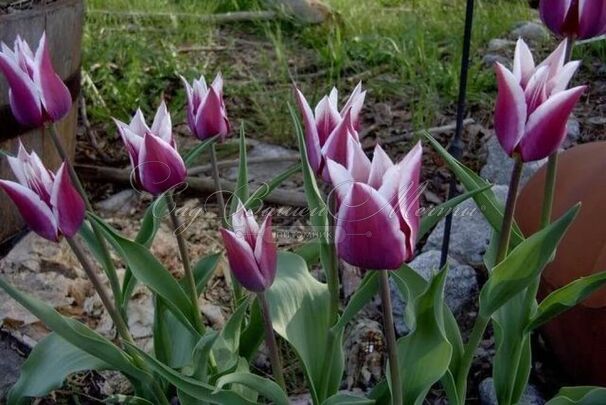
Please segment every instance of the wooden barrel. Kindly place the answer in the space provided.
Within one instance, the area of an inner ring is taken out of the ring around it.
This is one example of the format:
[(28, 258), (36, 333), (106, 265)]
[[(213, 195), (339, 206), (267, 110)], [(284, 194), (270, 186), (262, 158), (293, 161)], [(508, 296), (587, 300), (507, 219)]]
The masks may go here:
[[(552, 220), (558, 218), (578, 202), (582, 203), (580, 211), (559, 246), (554, 261), (547, 266), (542, 275), (539, 298), (543, 299), (550, 293), (579, 278), (606, 270), (606, 192), (606, 142), (595, 142), (577, 146), (562, 153), (559, 158)], [(606, 385), (606, 312), (606, 287), (595, 292), (585, 301), (546, 324), (541, 331), (547, 343), (572, 383), (579, 385)], [(528, 181), (520, 194), (516, 211), (516, 219), (525, 235), (530, 235), (538, 229), (545, 179), (545, 166)]]
[[(48, 43), (54, 67), (69, 88), (74, 101), (70, 112), (58, 125), (58, 130), (69, 153), (73, 156), (76, 144), (77, 115), (80, 86), (81, 44), (83, 32), (84, 14), (83, 0), (57, 0), (48, 4), (32, 2), (32, 9), (19, 10), (11, 9), (10, 1), (0, 1), (0, 35), (0, 39), (12, 48), (15, 39), (18, 34), (31, 45), (34, 51), (43, 32), (46, 31)], [(0, 74), (0, 149), (12, 153), (16, 152), (19, 138), (28, 149), (33, 149), (50, 169), (54, 170), (60, 165), (60, 160), (54, 148), (49, 134), (45, 134), (39, 129), (33, 130), (25, 128), (18, 124), (11, 112), (9, 104), (8, 86), (4, 77)], [(17, 233), (24, 225), (18, 212), (5, 193), (0, 193), (0, 242), (4, 241)], [(3, 157), (0, 161), (0, 178), (13, 178), (12, 173)], [(23, 5), (24, 1), (14, 2)]]

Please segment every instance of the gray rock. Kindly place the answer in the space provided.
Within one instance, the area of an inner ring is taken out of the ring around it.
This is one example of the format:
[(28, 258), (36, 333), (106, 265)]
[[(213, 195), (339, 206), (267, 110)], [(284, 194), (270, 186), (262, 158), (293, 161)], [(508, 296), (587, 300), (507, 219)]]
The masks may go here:
[[(480, 172), (481, 176), (494, 184), (498, 184), (509, 185), (510, 178), (514, 163), (513, 159), (506, 155), (495, 134), (487, 140), (485, 146), (487, 153), (487, 160), (485, 165)], [(536, 162), (525, 163), (522, 175), (521, 183), (522, 187), (530, 178), (548, 159), (544, 159)]]
[(538, 42), (543, 41), (549, 38), (549, 33), (543, 25), (532, 21), (522, 23), (515, 28), (512, 32), (512, 37), (516, 38), (520, 37), (527, 41), (532, 42)]
[[(494, 383), (492, 378), (487, 378), (481, 382), (479, 387), (480, 401), (481, 405), (498, 405)], [(536, 387), (532, 385), (528, 385), (519, 402), (517, 403), (520, 405), (544, 405), (546, 401)]]
[(510, 49), (511, 48), (515, 47), (516, 42), (511, 40), (505, 39), (496, 38), (491, 40), (490, 40), (488, 44), (488, 50), (492, 52), (497, 52)]
[[(483, 255), (489, 243), (492, 232), (492, 228), (484, 218), (482, 211), (485, 207), (478, 207), (471, 198), (459, 205), (453, 213), (453, 219), (449, 255), (460, 263), (475, 267), (483, 265)], [(431, 233), (422, 251), (425, 252), (441, 249), (444, 227), (444, 221), (441, 221)], [(495, 185), (492, 189), (499, 201), (504, 204), (506, 198), (508, 187), (503, 185)]]
[(128, 190), (123, 190), (95, 204), (96, 208), (101, 212), (106, 214), (122, 216), (123, 215), (129, 215), (136, 208), (136, 204), (138, 199), (138, 195), (136, 191), (132, 189), (126, 189)]
[(22, 363), (24, 362), (24, 358), (19, 355), (11, 346), (10, 342), (7, 338), (1, 337), (0, 340), (0, 404), (2, 402), (12, 385), (16, 382), (19, 376)]
[(385, 349), (383, 330), (380, 324), (372, 319), (362, 318), (355, 321), (351, 328), (348, 328), (344, 345), (344, 352), (346, 357), (345, 378), (348, 390), (354, 387), (367, 388), (374, 386), (381, 378), (383, 374), (383, 369)]
[(575, 145), (579, 141), (581, 134), (580, 124), (577, 118), (571, 115), (567, 123), (567, 134), (566, 138), (563, 143), (563, 148), (566, 149)]
[(289, 397), (289, 403), (292, 405), (311, 405), (312, 403), (312, 399), (310, 394), (308, 393), (304, 393), (306, 394), (302, 394), (294, 396)]
[[(475, 271), (471, 266), (461, 264), (450, 257), (449, 262), (449, 272), (446, 280), (444, 292), (444, 298), (445, 302), (458, 320), (462, 321), (464, 317), (468, 315), (467, 307), (476, 300), (479, 289)], [(427, 281), (431, 280), (435, 274), (439, 271), (439, 266), (441, 253), (437, 250), (433, 250), (422, 253), (418, 256), (410, 263), (410, 267), (413, 269)], [(404, 313), (406, 305), (394, 284), (391, 284), (396, 330), (399, 335), (403, 335), (409, 332), (408, 326), (404, 323)]]
[(509, 66), (510, 64), (510, 60), (506, 57), (505, 56), (494, 53), (489, 53), (483, 56), (483, 63), (487, 66), (492, 66), (497, 62), (505, 66)]

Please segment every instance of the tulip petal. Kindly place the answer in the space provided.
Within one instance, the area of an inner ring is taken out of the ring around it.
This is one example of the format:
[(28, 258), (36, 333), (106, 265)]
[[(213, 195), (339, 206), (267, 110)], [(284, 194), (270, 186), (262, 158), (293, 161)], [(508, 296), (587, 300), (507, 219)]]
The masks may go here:
[(549, 67), (549, 72), (548, 76), (550, 79), (556, 76), (560, 70), (564, 66), (566, 58), (566, 54), (568, 39), (564, 39), (552, 53), (537, 66), (537, 69), (543, 67)]
[(195, 113), (198, 106), (194, 102), (193, 88), (186, 79), (182, 76), (180, 76), (185, 88), (187, 100), (187, 118), (189, 127), (193, 134), (195, 132)]
[[(317, 130), (320, 144), (324, 146), (330, 135), (332, 133), (342, 120), (342, 118), (336, 106), (336, 101), (332, 102), (330, 98), (326, 96), (320, 100), (315, 109), (315, 123)], [(334, 88), (330, 95), (334, 94)]]
[(133, 125), (131, 124), (130, 126), (114, 118), (114, 121), (118, 127), (118, 131), (127, 150), (131, 164), (134, 170), (136, 170), (138, 165), (139, 159), (139, 155), (143, 142), (143, 137), (132, 131), (131, 129)]
[(394, 165), (392, 161), (379, 144), (378, 143), (375, 147), (368, 180), (368, 184), (375, 189), (379, 190), (383, 182), (383, 178), (389, 168), (393, 167)]
[(10, 88), (9, 97), (12, 111), (16, 119), (23, 125), (35, 127), (39, 126), (43, 123), (42, 110), (40, 102), (40, 93), (33, 81), (18, 65), (16, 61), (4, 52), (0, 52), (0, 69), (6, 78)]
[(559, 72), (556, 76), (552, 78), (548, 84), (548, 88), (547, 89), (548, 95), (553, 95), (566, 89), (566, 88), (580, 65), (580, 61), (573, 61), (566, 64)]
[[(321, 153), (324, 159), (331, 159), (346, 166), (348, 162), (349, 139), (352, 135), (350, 134), (351, 126), (349, 111), (329, 136), (322, 148)], [(323, 179), (326, 181), (331, 181), (325, 166), (322, 175)]]
[(513, 74), (524, 89), (535, 69), (535, 63), (531, 52), (525, 41), (521, 38), (519, 38), (516, 45), (513, 66)]
[(600, 1), (592, 0), (579, 0), (579, 26), (578, 39), (587, 39), (595, 37), (605, 33), (606, 29), (606, 2), (601, 0)]
[[(349, 193), (354, 182), (355, 182), (350, 172), (342, 165), (334, 161), (329, 159), (327, 162), (327, 169), (330, 177), (330, 181), (332, 185), (331, 193), (336, 192), (339, 201), (343, 201)], [(333, 198), (333, 197), (329, 195), (329, 198)]]
[(398, 165), (401, 171), (398, 189), (398, 202), (402, 228), (403, 231), (406, 236), (408, 252), (407, 261), (414, 253), (415, 246), (420, 223), (420, 219), (418, 215), (421, 195), (422, 191), (419, 186), (422, 160), (422, 147), (419, 141), (415, 146)]
[(22, 185), (12, 181), (0, 180), (0, 185), (15, 204), (24, 220), (30, 229), (39, 235), (51, 241), (57, 241), (59, 236), (55, 219), (48, 205), (42, 201), (36, 193), (28, 188)]
[(238, 200), (238, 206), (236, 210), (232, 215), (232, 229), (239, 235), (245, 236), (244, 237), (251, 247), (255, 246), (257, 236), (259, 232), (259, 226), (255, 219), (251, 210), (247, 210), (240, 200)]
[(229, 125), (223, 110), (222, 102), (219, 95), (211, 85), (208, 91), (207, 95), (201, 103), (195, 117), (196, 125), (196, 136), (202, 140), (218, 135), (223, 138), (229, 133)]
[(352, 124), (354, 129), (358, 130), (360, 126), (359, 116), (364, 103), (366, 91), (362, 91), (362, 82), (359, 82), (354, 89), (351, 94), (342, 110), (340, 114), (343, 115), (351, 108), (351, 114)]
[(217, 73), (216, 77), (215, 78), (211, 84), (211, 88), (212, 86), (221, 99), (223, 98), (223, 89), (224, 83), (223, 78), (221, 73)]
[(40, 90), (42, 103), (46, 112), (54, 123), (66, 116), (70, 110), (72, 105), (72, 100), (71, 95), (67, 87), (54, 70), (51, 60), (45, 33), (44, 32), (40, 41), (35, 57), (34, 81)]
[(170, 145), (160, 138), (150, 134), (145, 134), (139, 156), (139, 163), (137, 169), (142, 187), (147, 191), (155, 195), (160, 194), (170, 189), (183, 183), (186, 178), (186, 169), (183, 161), (179, 154)]
[(265, 288), (269, 288), (273, 282), (275, 278), (277, 267), (277, 249), (275, 240), (272, 231), (271, 215), (267, 215), (261, 226), (256, 239), (256, 244), (254, 250), (254, 255), (260, 271), (263, 276), (265, 283)]
[(526, 133), (519, 145), (522, 160), (526, 162), (539, 160), (544, 158), (557, 151), (566, 133), (565, 129), (568, 118), (574, 107), (587, 86), (580, 86), (569, 90), (563, 91), (551, 97), (544, 103), (536, 109), (534, 113), (529, 117), (526, 127)]
[(369, 179), (371, 167), (371, 162), (370, 160), (364, 151), (361, 144), (351, 136), (347, 136), (347, 168), (351, 173), (354, 180), (366, 183)]
[(143, 137), (146, 133), (151, 131), (147, 124), (146, 124), (144, 116), (140, 108), (138, 108), (135, 114), (129, 123), (128, 127), (133, 133), (139, 135), (137, 136)]
[(151, 132), (172, 146), (174, 146), (173, 136), (172, 131), (172, 124), (170, 114), (169, 114), (164, 100), (163, 99), (156, 112), (153, 123), (152, 122)]
[(511, 155), (524, 133), (524, 128), (527, 116), (524, 92), (513, 74), (502, 65), (498, 62), (495, 64), (498, 84), (498, 93), (495, 108), (495, 131), (498, 139), (507, 154)]
[(255, 292), (261, 292), (265, 290), (266, 286), (264, 277), (259, 270), (251, 247), (244, 240), (244, 238), (239, 237), (234, 233), (221, 227), (220, 230), (226, 251), (229, 264), (232, 273), (242, 286), (248, 290)]
[(85, 218), (85, 205), (82, 197), (73, 186), (65, 162), (64, 162), (59, 169), (56, 174), (51, 196), (51, 204), (60, 232), (66, 236), (71, 238), (78, 232)]
[(337, 251), (340, 257), (349, 264), (366, 269), (398, 269), (407, 258), (405, 235), (400, 230), (398, 223), (395, 219), (392, 207), (378, 192), (366, 184), (354, 183), (349, 194), (343, 201), (339, 210), (336, 234)]
[(562, 30), (566, 17), (571, 6), (572, 0), (547, 1), (543, 0), (540, 3), (540, 15), (542, 20), (551, 31), (559, 35), (563, 34)]
[(322, 164), (321, 147), (313, 113), (307, 101), (299, 89), (295, 88), (295, 96), (299, 110), (302, 116), (305, 130), (305, 141), (308, 161), (311, 167), (317, 175), (323, 169)]
[(530, 79), (524, 91), (526, 103), (527, 114), (531, 114), (536, 108), (546, 100), (547, 96), (547, 85), (549, 77), (549, 68), (546, 66), (542, 66), (537, 69)]

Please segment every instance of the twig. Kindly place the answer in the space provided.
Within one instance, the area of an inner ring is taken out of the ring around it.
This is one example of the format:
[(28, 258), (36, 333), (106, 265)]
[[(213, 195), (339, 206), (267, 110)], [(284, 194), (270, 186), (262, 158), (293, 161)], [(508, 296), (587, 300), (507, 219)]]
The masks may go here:
[[(428, 132), (431, 134), (437, 134), (452, 131), (456, 129), (456, 124), (450, 124), (442, 126), (429, 128), (430, 129), (416, 131), (412, 132), (407, 132), (403, 134), (397, 135), (392, 136), (381, 141), (382, 145), (400, 142), (409, 139), (413, 135)], [(474, 123), (476, 121), (470, 118), (463, 121), (463, 127)], [(367, 147), (367, 149), (374, 148), (374, 145)]]
[(185, 47), (180, 47), (176, 50), (180, 53), (200, 52), (225, 51), (229, 49), (228, 47), (224, 46), (186, 46), (188, 47), (183, 46)]
[[(249, 165), (254, 164), (261, 164), (259, 165), (277, 163), (292, 162), (297, 161), (301, 158), (298, 156), (285, 156), (281, 157), (259, 158), (248, 158), (247, 161)], [(188, 174), (192, 176), (212, 170), (212, 164), (205, 164), (207, 165), (194, 166), (188, 170)], [(239, 163), (239, 159), (233, 159), (231, 160), (224, 160), (217, 163), (219, 169), (223, 169), (228, 168), (237, 167)]]

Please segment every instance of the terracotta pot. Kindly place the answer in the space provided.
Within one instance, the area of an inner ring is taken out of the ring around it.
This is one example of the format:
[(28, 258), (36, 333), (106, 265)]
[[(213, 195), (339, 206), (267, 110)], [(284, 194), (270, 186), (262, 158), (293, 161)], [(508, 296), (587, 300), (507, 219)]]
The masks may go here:
[[(41, 5), (35, 5), (32, 9), (0, 15), (0, 40), (12, 47), (15, 37), (20, 34), (35, 50), (43, 31), (47, 32), (48, 43), (54, 67), (70, 89), (74, 102), (70, 113), (57, 124), (66, 149), (73, 156), (76, 143), (77, 109), (80, 86), (81, 43), (84, 18), (84, 7), (83, 0), (58, 0)], [(9, 105), (8, 86), (4, 77), (0, 73), (0, 122), (2, 126), (0, 133), (0, 149), (15, 153), (18, 145), (18, 139), (22, 140), (27, 149), (33, 149), (50, 169), (55, 169), (60, 165), (60, 160), (54, 148), (49, 133), (43, 136), (38, 129), (34, 130), (21, 127), (14, 118)], [(14, 205), (4, 193), (0, 191), (0, 242), (12, 236), (25, 225)], [(0, 178), (13, 178), (12, 173), (5, 159), (0, 159)]]
[[(559, 158), (553, 219), (558, 218), (577, 202), (582, 202), (581, 210), (559, 247), (555, 259), (543, 272), (539, 294), (540, 300), (551, 292), (578, 278), (606, 270), (606, 142), (596, 142), (578, 146), (563, 152)], [(602, 288), (576, 307), (556, 318), (542, 328), (542, 334), (566, 373), (578, 384), (606, 385), (606, 300), (606, 288)], [(537, 231), (541, 210), (545, 177), (545, 166), (526, 184), (520, 195), (515, 217), (525, 235), (529, 235)]]

